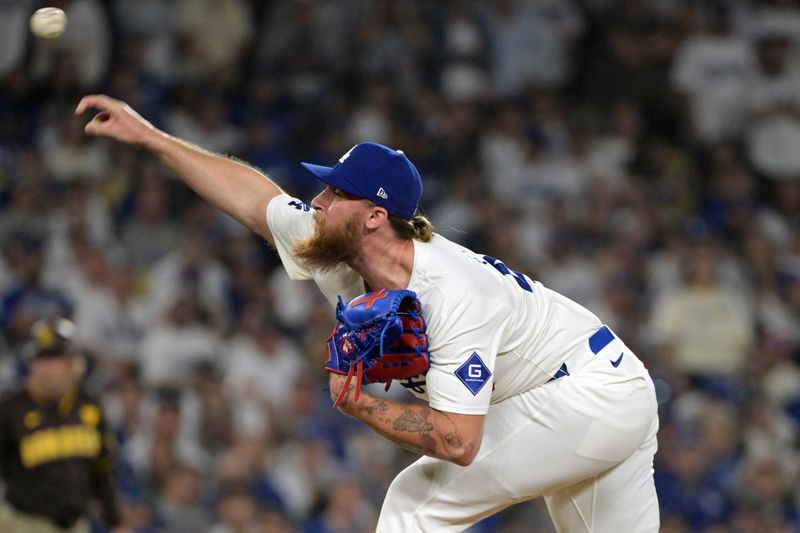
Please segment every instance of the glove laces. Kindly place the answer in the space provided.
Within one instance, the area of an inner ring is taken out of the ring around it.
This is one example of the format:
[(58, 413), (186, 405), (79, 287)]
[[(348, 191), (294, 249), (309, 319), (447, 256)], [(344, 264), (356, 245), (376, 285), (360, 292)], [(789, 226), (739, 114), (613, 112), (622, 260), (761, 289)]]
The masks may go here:
[(343, 388), (333, 405), (334, 409), (340, 407), (349, 389), (353, 376), (357, 374), (357, 378), (355, 392), (355, 401), (359, 401), (361, 387), (363, 376), (363, 361), (360, 357), (358, 361), (355, 365), (351, 364)]
[[(353, 376), (357, 376), (354, 401), (358, 401), (360, 397), (360, 393), (364, 374), (364, 360), (371, 349), (362, 351), (360, 356), (351, 363), (343, 388), (333, 405), (334, 408), (338, 408), (342, 403), (349, 389)], [(379, 353), (384, 353), (384, 335), (390, 324), (388, 320), (379, 334), (372, 334), (370, 340), (373, 345), (376, 337), (379, 337)], [(387, 383), (386, 390), (388, 390), (391, 380)]]

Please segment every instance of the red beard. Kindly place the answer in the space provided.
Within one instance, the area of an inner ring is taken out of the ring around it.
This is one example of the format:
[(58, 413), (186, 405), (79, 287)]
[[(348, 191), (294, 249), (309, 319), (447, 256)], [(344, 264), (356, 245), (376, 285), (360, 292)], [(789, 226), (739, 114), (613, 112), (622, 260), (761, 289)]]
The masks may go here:
[(355, 216), (344, 223), (343, 227), (339, 229), (330, 227), (323, 221), (317, 220), (314, 233), (310, 238), (294, 243), (293, 248), (294, 255), (303, 265), (312, 270), (325, 271), (333, 270), (343, 264), (351, 264), (360, 255), (361, 234), (359, 230), (360, 223)]

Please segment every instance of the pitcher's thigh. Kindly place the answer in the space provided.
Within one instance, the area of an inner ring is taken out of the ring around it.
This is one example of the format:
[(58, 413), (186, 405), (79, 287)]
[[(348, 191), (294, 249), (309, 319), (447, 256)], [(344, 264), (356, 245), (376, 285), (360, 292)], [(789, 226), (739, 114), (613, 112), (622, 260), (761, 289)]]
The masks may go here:
[(659, 531), (659, 511), (653, 476), (653, 458), (657, 447), (654, 432), (651, 437), (635, 452), (623, 462), (607, 471), (558, 491), (545, 494), (545, 501), (557, 531), (563, 533), (655, 533)]
[(381, 511), (377, 529), (378, 533), (413, 532), (440, 532), (444, 533), (462, 531), (475, 522), (507, 506), (506, 497), (496, 497), (505, 490), (490, 478), (479, 484), (478, 469), (471, 469), (427, 457), (423, 457), (401, 472), (389, 486)]
[[(588, 458), (576, 452), (585, 435), (589, 420), (573, 416), (548, 401), (549, 387), (542, 387), (524, 401), (514, 398), (492, 406), (485, 422), (484, 435), (479, 454), (471, 465), (464, 467), (427, 457), (421, 458), (398, 475), (388, 490), (379, 519), (378, 532), (391, 533), (415, 531), (428, 532), (448, 532), (461, 531), (474, 523), (515, 503), (532, 499), (556, 488), (567, 486), (607, 470), (617, 463)], [(540, 408), (531, 410), (531, 404), (538, 400)]]

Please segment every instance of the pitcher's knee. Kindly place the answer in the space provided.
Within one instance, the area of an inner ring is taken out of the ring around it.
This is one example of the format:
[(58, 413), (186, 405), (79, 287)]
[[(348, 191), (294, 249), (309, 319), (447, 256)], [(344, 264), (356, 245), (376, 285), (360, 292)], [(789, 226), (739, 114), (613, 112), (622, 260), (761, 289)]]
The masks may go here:
[(407, 469), (397, 475), (388, 488), (381, 511), (381, 519), (386, 515), (394, 515), (410, 516), (414, 513), (415, 509), (421, 504), (421, 497), (425, 492), (425, 487), (422, 485), (421, 480)]
[(381, 533), (386, 532), (419, 532), (431, 530), (428, 526), (432, 521), (438, 523), (433, 517), (428, 515), (436, 506), (436, 502), (430, 500), (433, 492), (437, 493), (442, 489), (434, 487), (437, 476), (435, 472), (436, 465), (420, 461), (403, 470), (392, 482), (389, 487), (381, 511), (377, 531)]

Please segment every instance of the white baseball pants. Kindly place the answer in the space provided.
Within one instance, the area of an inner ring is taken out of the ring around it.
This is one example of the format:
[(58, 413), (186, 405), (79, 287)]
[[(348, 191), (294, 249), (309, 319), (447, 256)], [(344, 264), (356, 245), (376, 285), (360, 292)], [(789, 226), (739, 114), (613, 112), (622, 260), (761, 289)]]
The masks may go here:
[(479, 454), (471, 465), (464, 467), (424, 456), (401, 472), (391, 484), (382, 508), (377, 529), (379, 533), (421, 532), (432, 533), (461, 531), (484, 518), (514, 504), (543, 496), (558, 533), (633, 533), (658, 532), (659, 510), (653, 479), (653, 459), (657, 448), (656, 435), (658, 424), (656, 399), (653, 384), (644, 366), (619, 339), (615, 338), (596, 354), (582, 356), (583, 366), (569, 375), (491, 406), (485, 420), (484, 434)]

